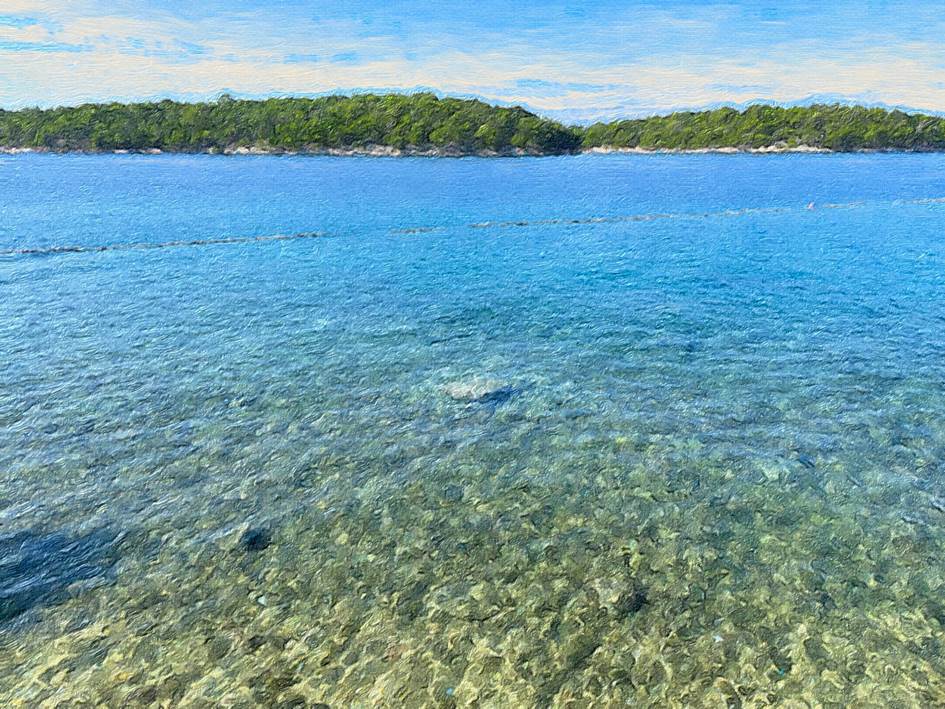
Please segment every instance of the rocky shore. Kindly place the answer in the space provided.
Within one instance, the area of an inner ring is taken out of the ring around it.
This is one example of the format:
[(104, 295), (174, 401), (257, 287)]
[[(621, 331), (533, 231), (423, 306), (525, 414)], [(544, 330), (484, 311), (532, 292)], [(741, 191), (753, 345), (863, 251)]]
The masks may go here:
[[(45, 147), (29, 148), (0, 146), (0, 154), (7, 155), (40, 153), (61, 154), (140, 154), (144, 155), (175, 154), (198, 154), (236, 156), (299, 156), (368, 157), (415, 157), (448, 158), (477, 157), (483, 158), (506, 157), (547, 157), (559, 154), (517, 149), (506, 151), (494, 151), (486, 150), (470, 151), (455, 147), (437, 148), (397, 147), (381, 145), (366, 145), (347, 148), (310, 148), (299, 150), (275, 149), (257, 146), (235, 146), (220, 150), (212, 148), (204, 151), (166, 151), (156, 148), (137, 150), (59, 150)], [(651, 155), (750, 154), (756, 155), (779, 154), (830, 154), (838, 152), (826, 148), (804, 145), (773, 144), (759, 147), (734, 147), (730, 146), (692, 149), (628, 148), (608, 146), (601, 146), (574, 151), (571, 155), (594, 155), (617, 154)], [(844, 151), (858, 153), (899, 153), (932, 152), (921, 150), (864, 150)]]

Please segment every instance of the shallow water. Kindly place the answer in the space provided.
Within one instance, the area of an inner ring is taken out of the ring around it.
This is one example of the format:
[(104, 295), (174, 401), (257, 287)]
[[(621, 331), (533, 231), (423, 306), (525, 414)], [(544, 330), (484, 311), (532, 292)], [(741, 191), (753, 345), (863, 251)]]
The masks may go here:
[(809, 706), (930, 706), (945, 703), (945, 240), (945, 156), (603, 156), (502, 160), (27, 155), (0, 159), (0, 701), (5, 706), (423, 706)]

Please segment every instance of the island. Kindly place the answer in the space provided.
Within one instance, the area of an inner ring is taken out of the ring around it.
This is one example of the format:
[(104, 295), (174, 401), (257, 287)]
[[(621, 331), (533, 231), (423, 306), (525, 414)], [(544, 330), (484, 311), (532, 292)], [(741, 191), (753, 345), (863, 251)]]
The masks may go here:
[(428, 93), (238, 100), (227, 94), (212, 102), (186, 103), (169, 100), (131, 104), (111, 103), (42, 109), (0, 110), (0, 148), (5, 152), (30, 151), (63, 152), (134, 152), (464, 156), (562, 155), (583, 152), (635, 151), (694, 152), (768, 152), (945, 151), (945, 118), (902, 111), (835, 104), (792, 107), (753, 105), (743, 110), (725, 108), (598, 123), (586, 126), (564, 125), (519, 107), (494, 106), (479, 100), (442, 97)]

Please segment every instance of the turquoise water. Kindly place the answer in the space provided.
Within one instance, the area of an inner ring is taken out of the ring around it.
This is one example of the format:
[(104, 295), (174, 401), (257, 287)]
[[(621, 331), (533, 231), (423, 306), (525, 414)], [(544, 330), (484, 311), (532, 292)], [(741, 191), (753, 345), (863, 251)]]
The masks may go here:
[(945, 704), (945, 155), (601, 156), (503, 160), (27, 155), (0, 158), (0, 698), (5, 706), (720, 706), (927, 706)]

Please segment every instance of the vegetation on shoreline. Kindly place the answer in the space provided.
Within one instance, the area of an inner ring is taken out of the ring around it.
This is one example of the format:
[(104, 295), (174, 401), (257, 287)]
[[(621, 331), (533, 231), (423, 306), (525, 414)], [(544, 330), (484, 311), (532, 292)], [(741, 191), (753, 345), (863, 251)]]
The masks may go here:
[(730, 108), (699, 112), (680, 112), (665, 116), (594, 124), (583, 131), (582, 144), (585, 148), (600, 147), (659, 149), (698, 149), (730, 147), (748, 149), (776, 146), (791, 148), (803, 146), (841, 152), (864, 150), (945, 151), (945, 118), (865, 107), (821, 104), (804, 107), (783, 107), (756, 105), (740, 111)]
[(555, 154), (572, 152), (580, 147), (580, 136), (575, 131), (521, 109), (494, 107), (480, 101), (443, 98), (428, 94), (382, 95), (330, 96), (316, 99), (276, 98), (263, 101), (235, 100), (225, 96), (216, 102), (188, 104), (166, 101), (138, 104), (105, 104), (43, 110), (32, 109), (0, 113), (0, 145), (8, 147), (41, 148), (58, 151), (83, 150), (96, 151), (157, 149), (173, 152), (214, 152), (246, 148), (274, 151), (309, 151), (344, 150), (382, 146), (400, 150), (443, 151), (466, 154), (487, 152), (506, 153)]
[(853, 106), (827, 105), (787, 108), (757, 105), (742, 111), (726, 108), (596, 124), (586, 127), (566, 126), (519, 108), (496, 107), (476, 100), (441, 98), (429, 93), (409, 94), (334, 96), (318, 98), (274, 98), (261, 101), (235, 100), (226, 96), (215, 102), (189, 104), (170, 101), (134, 104), (96, 104), (50, 109), (0, 110), (0, 147), (59, 151), (111, 151), (224, 152), (246, 150), (274, 152), (308, 152), (388, 150), (392, 152), (458, 155), (481, 154), (563, 154), (598, 148), (657, 150), (754, 149), (775, 146), (785, 149), (806, 147), (837, 151), (878, 150), (945, 151), (945, 118)]

